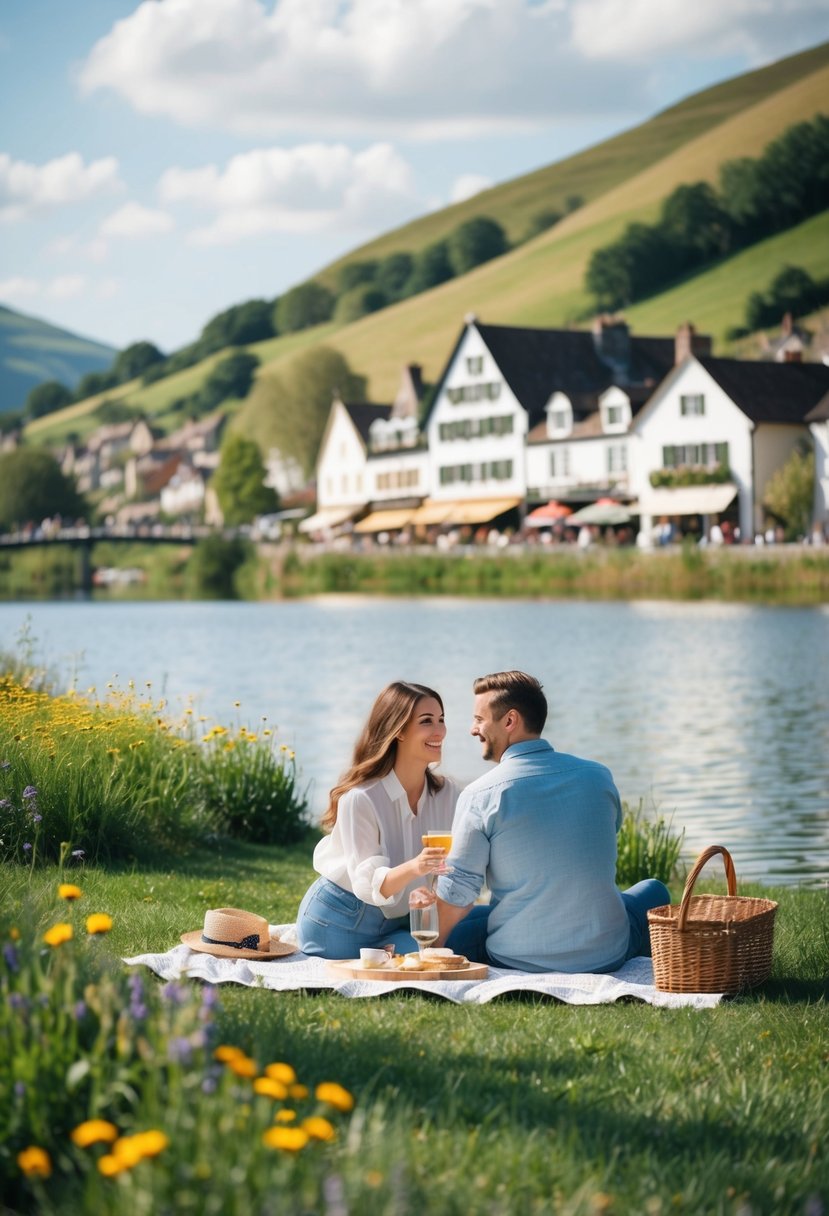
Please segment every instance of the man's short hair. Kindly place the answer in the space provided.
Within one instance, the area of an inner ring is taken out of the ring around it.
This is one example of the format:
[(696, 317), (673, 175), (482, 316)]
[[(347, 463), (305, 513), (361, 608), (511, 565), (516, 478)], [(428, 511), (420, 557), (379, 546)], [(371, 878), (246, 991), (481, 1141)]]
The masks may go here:
[(495, 719), (499, 720), (512, 708), (520, 714), (528, 733), (540, 735), (546, 722), (548, 711), (548, 705), (540, 682), (535, 678), (521, 671), (508, 671), (486, 675), (475, 680), (473, 687), (475, 695), (491, 692), (495, 693), (490, 703)]

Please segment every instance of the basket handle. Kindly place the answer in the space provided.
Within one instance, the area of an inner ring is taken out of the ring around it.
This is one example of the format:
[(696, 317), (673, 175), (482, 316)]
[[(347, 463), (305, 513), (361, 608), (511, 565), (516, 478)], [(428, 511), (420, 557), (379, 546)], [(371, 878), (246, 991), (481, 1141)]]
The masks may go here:
[(722, 855), (724, 864), (729, 896), (734, 896), (736, 892), (736, 875), (731, 855), (725, 847), (718, 845), (711, 845), (701, 853), (686, 880), (680, 907), (677, 928), (679, 932), (684, 931), (689, 910), (691, 897), (695, 883), (700, 873), (710, 858), (718, 854)]

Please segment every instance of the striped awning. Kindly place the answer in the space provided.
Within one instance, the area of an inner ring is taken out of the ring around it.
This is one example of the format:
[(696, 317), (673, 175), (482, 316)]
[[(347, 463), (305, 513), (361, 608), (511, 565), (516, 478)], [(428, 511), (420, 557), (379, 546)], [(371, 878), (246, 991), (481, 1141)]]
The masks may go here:
[(354, 526), (354, 531), (358, 533), (375, 533), (398, 530), (406, 526), (412, 519), (413, 513), (412, 508), (379, 510), (370, 514)]

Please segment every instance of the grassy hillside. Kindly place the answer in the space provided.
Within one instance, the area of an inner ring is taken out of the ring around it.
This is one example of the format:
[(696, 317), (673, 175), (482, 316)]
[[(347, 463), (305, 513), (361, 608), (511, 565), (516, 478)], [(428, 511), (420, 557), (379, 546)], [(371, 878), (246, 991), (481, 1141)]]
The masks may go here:
[[(452, 230), (464, 218), (485, 212), (499, 219), (514, 239), (523, 233), (530, 218), (541, 208), (561, 206), (568, 194), (580, 193), (586, 204), (549, 231), (465, 276), (342, 328), (330, 324), (252, 346), (265, 366), (289, 359), (296, 351), (323, 341), (341, 350), (354, 370), (367, 376), (371, 400), (382, 401), (393, 397), (403, 363), (421, 362), (426, 380), (436, 380), (468, 311), (491, 323), (537, 325), (586, 324), (593, 306), (583, 287), (584, 272), (594, 249), (618, 237), (630, 220), (655, 220), (662, 200), (680, 183), (716, 179), (722, 161), (745, 155), (755, 156), (788, 127), (825, 109), (829, 90), (829, 43), (697, 94), (634, 129), (569, 159), (493, 189), (467, 202), (426, 217), (356, 250), (345, 261), (377, 256), (399, 249), (417, 250)], [(724, 352), (726, 330), (742, 322), (745, 300), (750, 291), (765, 288), (781, 265), (795, 261), (818, 275), (825, 274), (827, 219), (821, 217), (742, 253), (726, 263), (629, 310), (629, 319), (638, 332), (671, 332), (679, 321), (689, 319), (716, 338), (718, 352)], [(215, 361), (216, 357), (147, 388), (133, 383), (117, 393), (170, 426), (181, 418), (168, 412), (172, 401), (197, 387)], [(68, 430), (94, 426), (91, 402), (61, 414), (32, 425), (31, 436), (48, 441), (64, 437)], [(339, 263), (334, 263), (317, 277), (334, 282)]]
[(33, 317), (15, 311), (0, 305), (0, 419), (4, 412), (21, 408), (32, 388), (45, 380), (58, 380), (73, 389), (85, 373), (109, 369), (117, 352), (114, 348), (76, 335)]

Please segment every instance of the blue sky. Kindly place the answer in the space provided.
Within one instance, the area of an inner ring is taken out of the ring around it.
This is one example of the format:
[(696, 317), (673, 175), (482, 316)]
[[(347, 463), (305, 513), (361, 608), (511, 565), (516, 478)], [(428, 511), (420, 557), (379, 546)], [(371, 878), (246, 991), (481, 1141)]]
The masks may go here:
[(0, 302), (118, 347), (146, 338), (168, 351), (193, 339), (210, 316), (234, 303), (254, 297), (273, 298), (349, 249), (422, 213), (559, 159), (636, 123), (698, 89), (820, 42), (829, 31), (824, 0), (535, 0), (114, 0), (4, 0), (0, 14)]

